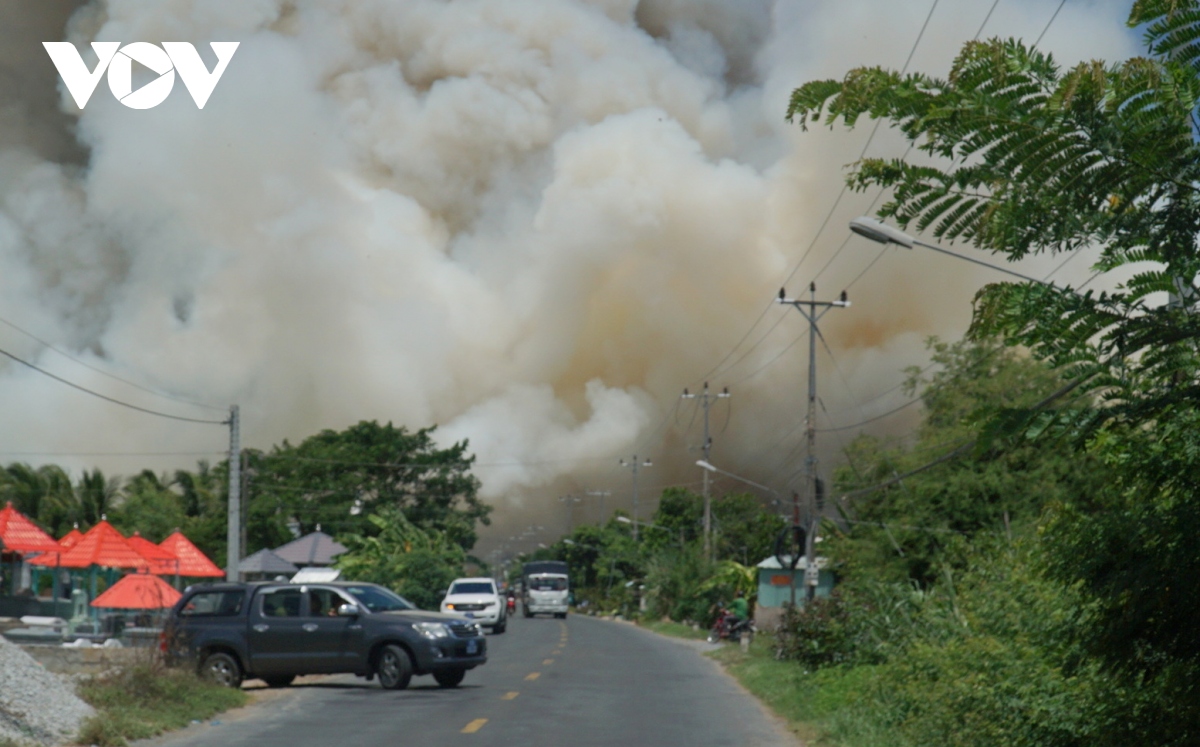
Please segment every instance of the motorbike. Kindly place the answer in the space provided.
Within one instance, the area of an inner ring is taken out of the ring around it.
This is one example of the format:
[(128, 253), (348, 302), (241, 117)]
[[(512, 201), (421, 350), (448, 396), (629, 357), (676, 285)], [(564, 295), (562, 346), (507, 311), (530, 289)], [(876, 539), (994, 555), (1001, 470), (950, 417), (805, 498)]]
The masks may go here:
[(742, 640), (743, 635), (755, 635), (754, 621), (749, 618), (741, 620), (729, 610), (722, 608), (708, 634), (708, 643), (713, 644), (723, 640), (730, 641), (735, 644)]
[(515, 597), (509, 596), (506, 603), (507, 611), (510, 615), (515, 614), (516, 606), (516, 601)]
[(741, 620), (727, 609), (721, 608), (714, 624), (707, 637), (708, 643), (716, 643), (723, 640), (738, 643), (743, 635), (752, 636), (755, 631), (753, 620), (749, 619)]

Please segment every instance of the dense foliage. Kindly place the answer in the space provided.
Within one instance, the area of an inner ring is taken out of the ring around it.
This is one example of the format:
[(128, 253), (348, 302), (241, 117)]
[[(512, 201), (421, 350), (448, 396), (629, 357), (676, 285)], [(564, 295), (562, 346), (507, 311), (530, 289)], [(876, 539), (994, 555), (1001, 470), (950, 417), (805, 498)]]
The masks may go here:
[[(473, 460), (464, 442), (440, 449), (432, 439), (432, 427), (409, 433), (405, 428), (365, 421), (341, 431), (325, 430), (295, 445), (285, 442), (267, 451), (245, 450), (242, 490), (247, 553), (278, 546), (317, 528), (366, 548), (362, 542), (389, 529), (378, 517), (407, 522), (397, 531), (419, 531), (455, 546), (459, 558), (475, 544), (477, 523), (487, 524), (491, 508), (477, 498), (479, 482), (469, 471)], [(62, 468), (50, 464), (36, 468), (15, 462), (0, 470), (0, 501), (7, 501), (59, 538), (76, 525), (84, 532), (104, 516), (126, 535), (137, 531), (150, 540), (159, 541), (178, 528), (220, 565), (225, 560), (228, 495), (228, 463), (200, 463), (194, 471), (184, 470), (158, 474), (148, 469), (128, 479), (104, 476), (99, 470), (86, 471), (74, 483)]]
[(728, 603), (740, 589), (751, 601), (757, 592), (757, 563), (771, 554), (775, 537), (785, 524), (779, 516), (764, 510), (761, 500), (749, 494), (733, 493), (717, 496), (712, 500), (713, 556), (706, 558), (703, 547), (703, 497), (681, 488), (669, 488), (661, 495), (657, 511), (641, 529), (639, 542), (633, 541), (631, 525), (616, 518), (629, 519), (620, 512), (604, 525), (582, 525), (554, 545), (518, 559), (509, 571), (514, 581), (525, 559), (559, 559), (569, 563), (577, 599), (593, 609), (630, 615), (639, 614), (708, 626), (713, 621), (722, 603)]
[(397, 507), (390, 506), (366, 517), (378, 532), (373, 536), (341, 535), (349, 550), (334, 562), (346, 578), (376, 583), (389, 587), (423, 609), (437, 609), (452, 581), (462, 575), (467, 558), (464, 550), (447, 532), (435, 529), (421, 529)]
[[(978, 294), (970, 336), (980, 343), (996, 335), (1044, 363), (1061, 385), (1020, 402), (997, 397), (989, 412), (927, 423), (926, 431), (959, 423), (970, 432), (972, 454), (959, 450), (954, 475), (939, 465), (859, 504), (889, 536), (860, 537), (859, 547), (842, 545), (861, 573), (875, 554), (951, 603), (921, 610), (922, 631), (887, 655), (871, 699), (902, 744), (1186, 745), (1200, 740), (1200, 638), (1195, 623), (1200, 607), (1199, 483), (1200, 318), (1196, 314), (1200, 219), (1200, 150), (1196, 126), (1200, 95), (1200, 1), (1138, 0), (1128, 22), (1145, 30), (1148, 54), (1116, 64), (1089, 62), (1063, 71), (1050, 56), (1014, 40), (973, 41), (964, 46), (947, 79), (868, 68), (851, 71), (842, 81), (815, 81), (795, 90), (788, 114), (803, 125), (823, 119), (852, 125), (864, 115), (893, 123), (922, 154), (921, 161), (863, 159), (850, 172), (850, 185), (891, 190), (879, 215), (945, 240), (962, 240), (1013, 259), (1036, 253), (1089, 252), (1098, 275), (1119, 270), (1123, 283), (1105, 292), (1034, 283), (989, 285)], [(915, 518), (913, 531), (955, 531), (953, 542), (932, 538), (905, 563), (915, 545), (891, 528)], [(857, 455), (881, 476), (901, 454), (861, 441)], [(844, 611), (849, 621), (876, 614), (860, 604)], [(988, 495), (1004, 497), (1005, 527), (996, 525), (997, 504)], [(927, 484), (943, 480), (945, 501)], [(994, 464), (997, 490), (986, 488)]]

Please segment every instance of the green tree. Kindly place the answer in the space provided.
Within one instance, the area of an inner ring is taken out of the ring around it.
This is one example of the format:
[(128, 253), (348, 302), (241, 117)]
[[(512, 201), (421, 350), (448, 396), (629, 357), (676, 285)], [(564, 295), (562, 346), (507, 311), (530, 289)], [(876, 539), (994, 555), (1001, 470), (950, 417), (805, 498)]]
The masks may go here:
[[(1200, 92), (1199, 0), (1137, 0), (1128, 22), (1145, 30), (1148, 54), (1115, 64), (1088, 62), (1063, 71), (1050, 56), (1011, 39), (967, 43), (945, 79), (873, 68), (853, 70), (841, 81), (816, 81), (796, 89), (787, 114), (804, 125), (822, 118), (852, 125), (863, 115), (889, 121), (924, 155), (921, 163), (866, 158), (854, 166), (848, 180), (856, 189), (881, 185), (892, 192), (879, 214), (943, 239), (962, 240), (1013, 259), (1036, 253), (1069, 253), (1088, 247), (1098, 250), (1097, 271), (1127, 271), (1131, 276), (1113, 292), (1081, 292), (1038, 284), (993, 283), (978, 294), (971, 333), (977, 337), (1001, 334), (1059, 370), (1083, 406), (1053, 410), (1021, 408), (995, 416), (984, 444), (1034, 439), (1042, 447), (1089, 453), (1108, 468), (1109, 489), (1055, 504), (1046, 529), (1050, 567), (1057, 578), (1082, 590), (1079, 632), (1108, 662), (1156, 682), (1195, 682), (1200, 671), (1200, 585), (1200, 540), (1194, 530), (1200, 511), (1200, 437), (1197, 430), (1199, 316), (1196, 312), (1200, 222), (1200, 147), (1196, 138)], [(1157, 743), (1195, 743), (1197, 714), (1195, 687), (1185, 687), (1141, 715), (1140, 719), (1181, 725)], [(1162, 294), (1172, 294), (1176, 302), (1161, 304)]]
[[(736, 492), (713, 497), (711, 503), (714, 543), (714, 558), (719, 559), (732, 559), (752, 565), (773, 554), (775, 539), (786, 523), (778, 514), (765, 510), (761, 500), (752, 494)], [(651, 523), (670, 531), (647, 530), (642, 533), (643, 542), (654, 549), (678, 546), (681, 534), (685, 544), (703, 543), (703, 497), (687, 489), (674, 487), (663, 491)]]
[(347, 578), (386, 585), (423, 609), (437, 609), (451, 582), (462, 575), (467, 556), (460, 544), (446, 532), (434, 529), (422, 529), (408, 519), (402, 511), (393, 506), (386, 506), (365, 518), (376, 529), (372, 536), (356, 534), (342, 536), (349, 550), (337, 558), (335, 564)]
[(88, 520), (82, 514), (77, 496), (66, 472), (56, 465), (43, 465), (36, 468), (24, 463), (13, 463), (0, 471), (0, 501), (11, 501), (16, 509), (39, 524), (56, 538), (69, 531), (73, 522)]
[(138, 532), (149, 540), (159, 543), (175, 529), (183, 527), (186, 518), (183, 498), (165, 483), (165, 479), (147, 469), (124, 484), (119, 505), (110, 518), (115, 527), (127, 535)]
[(416, 527), (444, 532), (464, 549), (471, 549), (477, 538), (476, 523), (488, 524), (491, 508), (477, 497), (479, 482), (469, 471), (474, 458), (467, 455), (466, 441), (439, 449), (433, 439), (434, 428), (424, 428), (410, 434), (405, 428), (366, 420), (341, 431), (325, 430), (294, 446), (287, 441), (253, 460), (251, 488), (253, 505), (261, 504), (262, 515), (275, 517), (274, 522), (295, 516), (302, 532), (312, 531), (318, 525), (335, 533), (370, 534), (378, 530), (366, 517), (390, 506), (401, 510)]
[[(1062, 385), (1062, 378), (1047, 365), (989, 338), (948, 343), (932, 337), (928, 342), (934, 368), (932, 374), (909, 368), (904, 390), (910, 395), (920, 395), (926, 414), (911, 446), (861, 435), (846, 450), (848, 461), (836, 470), (834, 482), (840, 492), (868, 489), (847, 506), (853, 532), (830, 540), (848, 576), (899, 581), (911, 579), (927, 586), (937, 580), (941, 562), (964, 563), (971, 539), (981, 532), (994, 533), (1036, 521), (1047, 505), (1093, 495), (1104, 488), (1104, 471), (1097, 459), (1070, 451), (1048, 450), (1027, 442), (1003, 448), (984, 448), (896, 482), (895, 478), (979, 437), (991, 418), (1002, 412), (1031, 405)], [(868, 488), (893, 481), (877, 491)]]

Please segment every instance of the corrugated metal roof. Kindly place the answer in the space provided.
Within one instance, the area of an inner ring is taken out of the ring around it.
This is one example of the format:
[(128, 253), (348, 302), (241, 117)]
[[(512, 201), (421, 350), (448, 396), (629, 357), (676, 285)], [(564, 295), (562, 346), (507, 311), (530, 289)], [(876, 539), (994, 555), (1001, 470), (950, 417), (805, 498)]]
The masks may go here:
[(316, 531), (274, 549), (275, 554), (292, 563), (299, 565), (329, 565), (335, 557), (347, 551), (346, 547), (337, 542), (330, 535)]

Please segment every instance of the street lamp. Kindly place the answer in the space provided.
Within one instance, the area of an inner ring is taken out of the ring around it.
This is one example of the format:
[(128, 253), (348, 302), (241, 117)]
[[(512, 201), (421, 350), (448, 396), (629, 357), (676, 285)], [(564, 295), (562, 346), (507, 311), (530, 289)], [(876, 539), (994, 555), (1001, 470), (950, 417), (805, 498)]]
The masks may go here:
[[(635, 529), (639, 526), (643, 526), (649, 528), (657, 529), (668, 532), (673, 531), (669, 528), (665, 527), (648, 522), (635, 520), (625, 516), (620, 515), (615, 518), (619, 522), (633, 525)], [(685, 546), (684, 529), (681, 527), (679, 531), (680, 535), (679, 539), (680, 543), (681, 549)]]
[(869, 217), (854, 218), (849, 225), (850, 231), (881, 244), (894, 244), (910, 249), (915, 245), (929, 249), (1031, 282), (1051, 287), (1055, 287), (1052, 283), (1011, 270), (1007, 268), (982, 261), (969, 256), (950, 251), (942, 247), (924, 242), (901, 231)]
[(634, 529), (634, 541), (638, 541), (638, 525), (636, 521), (639, 507), (638, 502), (638, 491), (637, 476), (640, 468), (653, 466), (652, 461), (648, 459), (640, 460), (635, 454), (629, 462), (624, 459), (619, 460), (620, 466), (630, 468), (632, 472), (632, 488), (634, 521), (633, 525)]
[(783, 497), (777, 491), (767, 486), (752, 481), (730, 472), (721, 469), (704, 460), (697, 460), (696, 465), (708, 471), (725, 475), (739, 481), (762, 490), (765, 490), (779, 497)]

